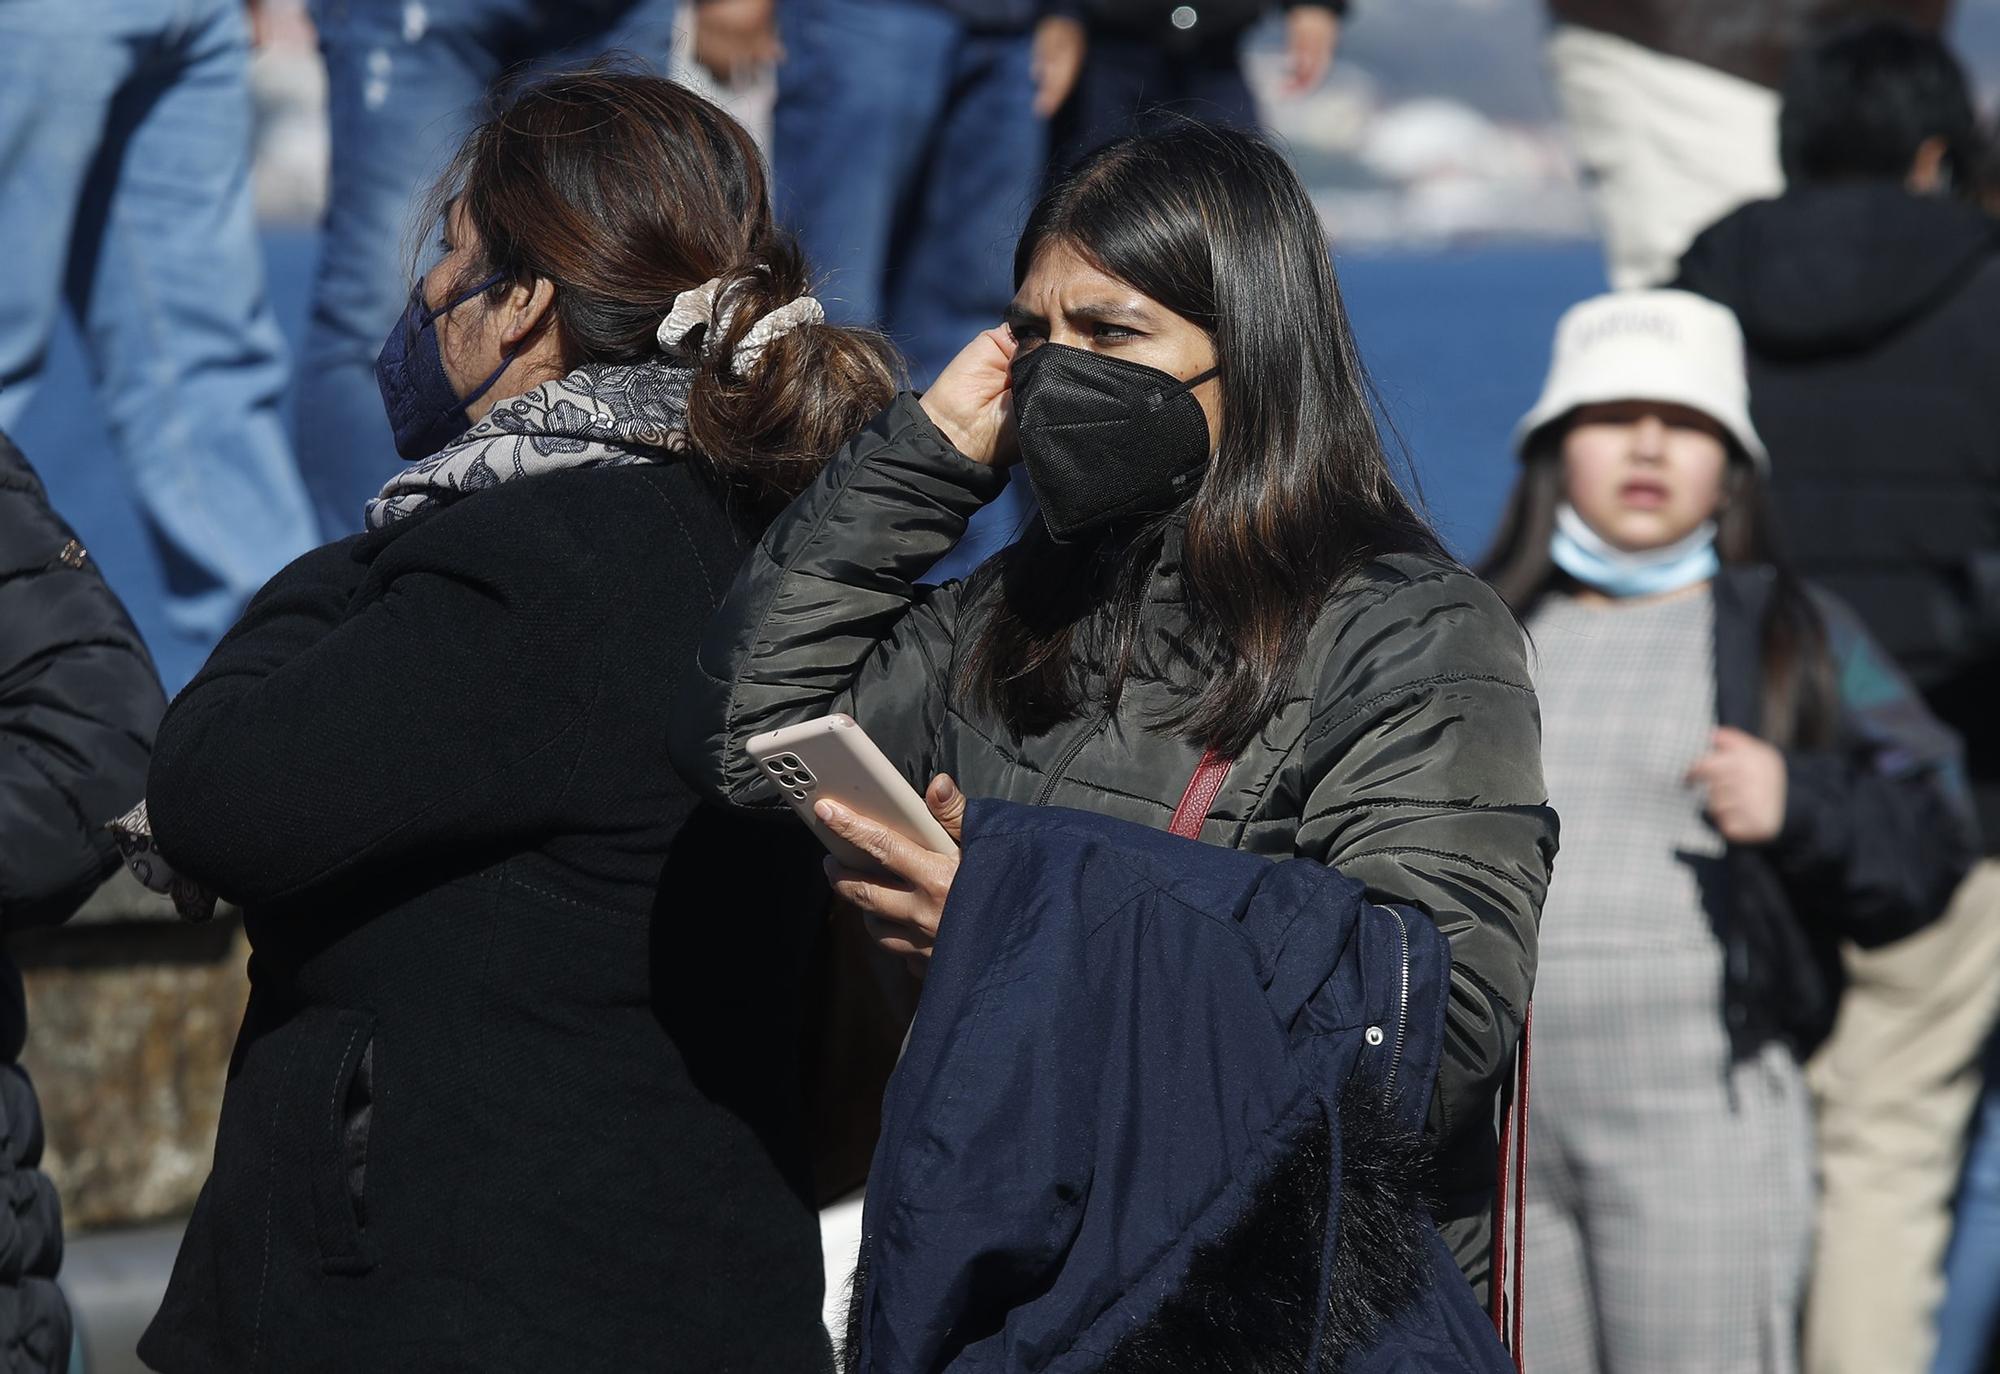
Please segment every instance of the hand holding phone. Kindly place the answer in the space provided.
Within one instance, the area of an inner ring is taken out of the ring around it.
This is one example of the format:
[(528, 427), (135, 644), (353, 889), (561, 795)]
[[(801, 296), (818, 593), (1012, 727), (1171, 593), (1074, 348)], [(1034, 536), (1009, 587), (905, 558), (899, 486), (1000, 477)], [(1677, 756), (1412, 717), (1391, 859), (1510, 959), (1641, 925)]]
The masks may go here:
[(942, 775), (931, 782), (928, 798), (919, 795), (850, 718), (838, 714), (753, 738), (746, 747), (829, 851), (828, 876), (838, 897), (861, 912), (868, 932), (885, 951), (902, 956), (919, 978), (924, 973), (958, 867), (957, 832), (966, 801), (951, 779)]
[(746, 749), (791, 806), (844, 868), (860, 873), (882, 873), (882, 865), (872, 856), (828, 828), (815, 812), (818, 802), (829, 801), (860, 817), (884, 827), (932, 853), (956, 856), (957, 845), (934, 817), (927, 803), (850, 716), (835, 714), (752, 737)]

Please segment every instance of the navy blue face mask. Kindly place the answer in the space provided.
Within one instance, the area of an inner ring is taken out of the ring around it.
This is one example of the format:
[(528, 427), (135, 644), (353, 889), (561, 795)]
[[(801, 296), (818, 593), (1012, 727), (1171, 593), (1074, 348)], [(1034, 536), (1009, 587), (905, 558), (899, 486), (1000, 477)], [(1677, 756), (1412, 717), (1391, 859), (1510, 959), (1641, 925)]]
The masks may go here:
[(421, 281), (413, 288), (409, 304), (383, 345), (376, 362), (376, 375), (398, 453), (407, 460), (423, 459), (440, 451), (472, 426), (466, 409), (485, 394), (514, 360), (511, 350), (496, 369), (468, 396), (459, 398), (446, 372), (435, 327), (437, 319), (504, 279), (497, 273), (432, 311), (426, 307)]

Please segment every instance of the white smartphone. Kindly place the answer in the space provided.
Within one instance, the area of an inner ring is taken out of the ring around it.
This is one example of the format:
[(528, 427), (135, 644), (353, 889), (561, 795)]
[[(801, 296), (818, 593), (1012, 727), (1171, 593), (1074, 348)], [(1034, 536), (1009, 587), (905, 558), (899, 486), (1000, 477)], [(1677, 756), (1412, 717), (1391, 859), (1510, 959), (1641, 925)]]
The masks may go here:
[(863, 872), (880, 871), (873, 858), (830, 832), (814, 813), (814, 804), (825, 798), (896, 832), (923, 848), (939, 854), (957, 854), (957, 845), (935, 819), (925, 801), (851, 717), (834, 714), (755, 736), (748, 741), (746, 750), (829, 852), (845, 866)]

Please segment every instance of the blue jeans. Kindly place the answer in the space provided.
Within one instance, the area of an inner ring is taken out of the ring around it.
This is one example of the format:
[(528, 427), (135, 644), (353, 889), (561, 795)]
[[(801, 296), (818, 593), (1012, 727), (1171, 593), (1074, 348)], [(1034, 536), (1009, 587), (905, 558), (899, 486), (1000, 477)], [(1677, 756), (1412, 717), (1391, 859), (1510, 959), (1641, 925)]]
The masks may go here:
[(577, 66), (606, 51), (621, 50), (664, 72), (670, 51), (676, 6), (673, 0), (434, 0), (418, 8), (397, 0), (312, 0), (328, 74), (331, 157), (329, 200), (299, 383), (297, 449), (323, 537), (331, 539), (360, 529), (363, 506), (399, 466), (374, 374), (375, 357), (404, 306), (434, 225), (414, 222), (420, 201), (484, 111), (483, 101), (496, 78), (528, 66), (549, 69)]
[(242, 0), (4, 0), (0, 10), (0, 430), (14, 427), (34, 392), (59, 315), (66, 305), (78, 317), (98, 399), (128, 484), (166, 568), (166, 609), (172, 629), (193, 641), (212, 644), (269, 576), (318, 540), (278, 409), (288, 373), (282, 340), (268, 303), (249, 183), (248, 35)]
[(1985, 1081), (1964, 1166), (1951, 1241), (1945, 1263), (1946, 1295), (1937, 1319), (1939, 1341), (1931, 1374), (1979, 1374), (1986, 1369), (2000, 1323), (2000, 1034), (1990, 1041), (1985, 1063)]
[[(929, 0), (779, 0), (787, 59), (779, 73), (772, 153), (779, 217), (800, 236), (811, 264), (826, 280), (820, 296), (835, 321), (881, 327), (904, 351), (917, 386), (927, 385), (976, 334), (999, 323), (1012, 294), (1013, 246), (1041, 181), (1047, 153), (1047, 126), (1032, 113), (1031, 42), (1027, 31), (981, 32)], [(975, 518), (967, 537), (932, 577), (960, 576), (1011, 540), (1028, 517), (1024, 482), (1017, 481)]]
[(1046, 152), (1046, 127), (1033, 113), (1028, 32), (981, 32), (928, 0), (781, 0), (779, 12), (788, 60), (779, 71), (772, 154), (780, 218), (800, 236), (812, 265), (828, 279), (822, 298), (836, 321), (882, 327), (908, 355), (917, 385), (926, 385), (975, 334), (998, 323), (1012, 294), (1013, 245), (1040, 180)]

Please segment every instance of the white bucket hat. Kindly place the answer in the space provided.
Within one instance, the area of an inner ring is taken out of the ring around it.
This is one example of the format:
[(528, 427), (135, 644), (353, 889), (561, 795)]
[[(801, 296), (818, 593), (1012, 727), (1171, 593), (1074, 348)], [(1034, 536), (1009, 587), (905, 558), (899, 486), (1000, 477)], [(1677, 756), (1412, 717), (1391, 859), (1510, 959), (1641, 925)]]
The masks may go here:
[(1731, 310), (1703, 297), (1677, 290), (1629, 290), (1602, 295), (1571, 306), (1558, 324), (1552, 362), (1541, 398), (1516, 426), (1514, 441), (1517, 453), (1525, 457), (1534, 434), (1582, 405), (1642, 401), (1688, 406), (1715, 420), (1736, 440), (1762, 474), (1768, 475), (1771, 459), (1750, 418), (1742, 331)]

